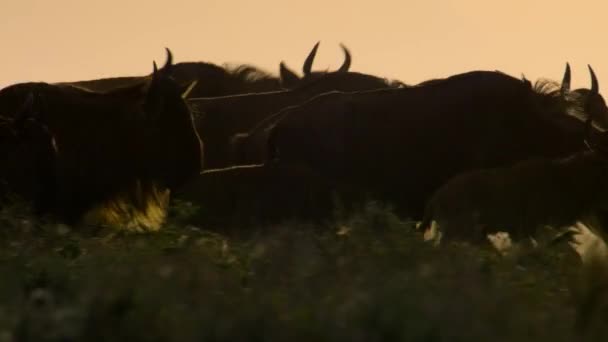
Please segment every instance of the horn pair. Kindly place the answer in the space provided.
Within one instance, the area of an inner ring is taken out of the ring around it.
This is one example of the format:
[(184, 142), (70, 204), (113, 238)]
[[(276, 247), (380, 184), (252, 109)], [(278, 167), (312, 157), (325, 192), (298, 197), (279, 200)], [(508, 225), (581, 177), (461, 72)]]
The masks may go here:
[[(566, 63), (566, 70), (565, 70), (561, 85), (561, 93), (564, 94), (568, 93), (570, 91), (571, 83), (571, 69), (569, 63)], [(591, 77), (591, 93), (597, 94), (599, 91), (599, 84), (596, 76), (592, 67), (588, 65)]]
[[(315, 44), (313, 48), (305, 60), (303, 67), (303, 71), (304, 75), (311, 75), (313, 62), (317, 52), (320, 42), (320, 41)], [(342, 42), (340, 46), (342, 49), (345, 57), (342, 66), (336, 72), (347, 72), (350, 67), (352, 59), (350, 52)]]

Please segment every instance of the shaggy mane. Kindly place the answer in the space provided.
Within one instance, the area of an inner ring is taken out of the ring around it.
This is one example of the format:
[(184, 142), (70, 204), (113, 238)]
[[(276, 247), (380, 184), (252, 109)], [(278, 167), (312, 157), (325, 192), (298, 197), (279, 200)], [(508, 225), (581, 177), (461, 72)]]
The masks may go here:
[(251, 65), (246, 64), (240, 65), (236, 65), (224, 64), (223, 66), (228, 73), (233, 76), (239, 79), (243, 80), (247, 82), (252, 82), (272, 80), (278, 80), (278, 78), (267, 72), (261, 69)]

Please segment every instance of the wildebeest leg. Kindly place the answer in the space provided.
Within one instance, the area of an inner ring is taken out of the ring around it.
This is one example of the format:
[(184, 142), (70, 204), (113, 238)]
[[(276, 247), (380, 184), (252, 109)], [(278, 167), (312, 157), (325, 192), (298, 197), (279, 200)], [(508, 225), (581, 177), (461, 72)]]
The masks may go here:
[(80, 195), (84, 192), (89, 192), (94, 191), (90, 186), (83, 182), (81, 178), (75, 170), (71, 170), (66, 167), (59, 166), (55, 182), (55, 186), (56, 192), (55, 196), (56, 200), (54, 206), (54, 211), (58, 218), (67, 224), (72, 225), (77, 223), (84, 213), (85, 209), (89, 206), (87, 199)]

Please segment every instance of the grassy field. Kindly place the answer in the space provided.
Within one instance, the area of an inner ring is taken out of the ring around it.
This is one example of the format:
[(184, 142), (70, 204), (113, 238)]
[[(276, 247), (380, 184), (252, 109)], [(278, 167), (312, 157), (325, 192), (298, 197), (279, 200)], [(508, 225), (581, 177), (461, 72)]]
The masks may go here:
[[(157, 233), (137, 234), (90, 226), (74, 228), (48, 223), (34, 223), (22, 209), (12, 208), (0, 211), (0, 273), (0, 341), (301, 341), (580, 341), (574, 328), (581, 295), (579, 257), (565, 244), (517, 262), (500, 256), (488, 247), (452, 244), (435, 247), (425, 244), (411, 222), (400, 220), (387, 208), (372, 202), (358, 212), (348, 215), (337, 213), (335, 218), (323, 224), (287, 222), (269, 227), (245, 227), (225, 233), (217, 227), (197, 227), (188, 224), (190, 215), (196, 214), (196, 208), (182, 205), (173, 208), (167, 224)], [(593, 342), (600, 335), (588, 335)]]

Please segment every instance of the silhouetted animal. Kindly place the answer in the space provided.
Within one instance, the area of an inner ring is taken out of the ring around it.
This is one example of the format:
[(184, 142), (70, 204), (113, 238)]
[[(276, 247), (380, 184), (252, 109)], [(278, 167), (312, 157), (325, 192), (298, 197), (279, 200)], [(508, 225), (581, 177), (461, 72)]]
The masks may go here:
[[(586, 121), (586, 133), (585, 142), (593, 149), (576, 153), (569, 157), (556, 159), (538, 158), (519, 162), (509, 167), (470, 171), (454, 177), (439, 189), (431, 198), (427, 205), (424, 218), (420, 226), (426, 230), (432, 229), (428, 235), (435, 239), (460, 237), (482, 240), (489, 234), (498, 231), (505, 231), (518, 240), (534, 234), (539, 226), (549, 225), (559, 228), (572, 226), (585, 215), (608, 209), (608, 156), (606, 147), (597, 144), (590, 138), (593, 114)], [(430, 226), (435, 222), (435, 227)]]
[(366, 90), (401, 87), (403, 84), (391, 82), (385, 79), (369, 75), (354, 73), (329, 73), (323, 76), (292, 90), (265, 93), (249, 94), (214, 98), (194, 99), (188, 100), (201, 115), (195, 117), (197, 130), (205, 145), (205, 155), (204, 168), (209, 169), (225, 167), (242, 163), (231, 159), (231, 139), (235, 134), (247, 132), (254, 128), (256, 124), (284, 108), (302, 103), (317, 95), (334, 90), (347, 91)]
[(318, 96), (305, 104), (287, 109), (278, 120), (270, 120), (271, 126), (266, 128), (268, 132), (268, 158), (280, 164), (303, 163), (316, 170), (336, 184), (357, 185), (374, 197), (395, 202), (402, 213), (419, 219), (422, 215), (425, 203), (433, 192), (453, 176), (470, 170), (506, 166), (518, 161), (535, 157), (557, 158), (566, 156), (586, 149), (583, 143), (584, 123), (573, 114), (587, 117), (587, 110), (595, 110), (597, 117), (606, 116), (607, 108), (598, 91), (597, 81), (592, 71), (592, 102), (597, 105), (585, 108), (579, 97), (571, 98), (568, 89), (554, 87), (548, 82), (539, 82), (533, 87), (529, 81), (517, 79), (499, 72), (473, 71), (415, 87), (347, 93), (331, 93)]
[(61, 86), (42, 83), (25, 83), (11, 86), (0, 90), (0, 111), (9, 115), (16, 112), (15, 103), (22, 104), (27, 94), (33, 94), (35, 100), (23, 117), (33, 117), (48, 129), (53, 137), (56, 149), (55, 166), (56, 199), (52, 202), (59, 216), (69, 222), (75, 222), (91, 208), (119, 197), (134, 207), (136, 211), (145, 207), (155, 191), (166, 188), (173, 190), (198, 173), (201, 167), (201, 142), (194, 128), (189, 107), (182, 97), (181, 90), (169, 76), (172, 65), (172, 55), (167, 49), (167, 62), (161, 70), (157, 70), (154, 64), (154, 73), (137, 84), (104, 92), (93, 92), (66, 85)]

